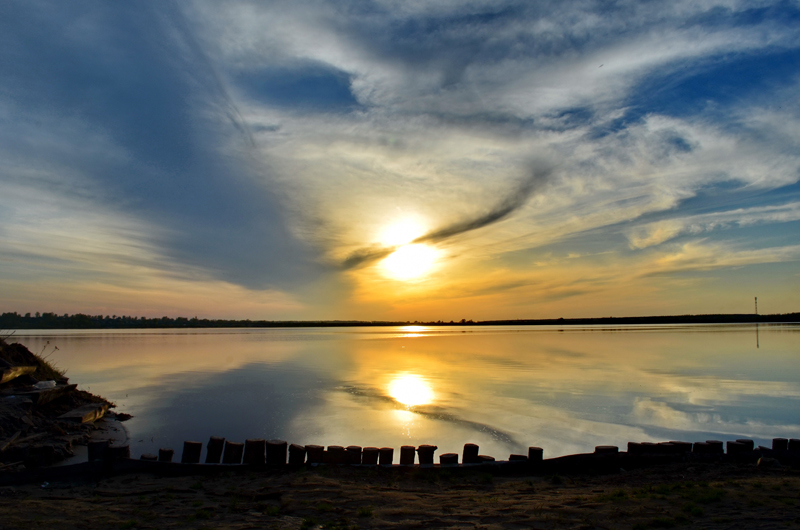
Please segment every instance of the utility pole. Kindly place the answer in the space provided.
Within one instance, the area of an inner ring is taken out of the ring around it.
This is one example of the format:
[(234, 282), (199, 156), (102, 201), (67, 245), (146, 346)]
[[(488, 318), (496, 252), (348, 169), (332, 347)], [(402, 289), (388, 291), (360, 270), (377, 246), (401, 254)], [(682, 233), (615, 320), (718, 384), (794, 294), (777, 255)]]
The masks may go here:
[[(759, 336), (759, 331), (758, 320), (756, 320), (756, 331), (757, 345), (757, 349), (761, 348), (760, 347)], [(755, 313), (756, 317), (758, 315), (757, 296), (755, 298)]]

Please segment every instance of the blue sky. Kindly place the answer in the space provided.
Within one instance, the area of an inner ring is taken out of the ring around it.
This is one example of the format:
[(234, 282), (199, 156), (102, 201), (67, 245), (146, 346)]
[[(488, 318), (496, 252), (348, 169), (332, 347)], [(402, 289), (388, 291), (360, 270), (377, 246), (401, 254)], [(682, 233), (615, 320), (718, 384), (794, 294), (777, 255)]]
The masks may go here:
[(497, 1), (131, 2), (125, 3), (25, 1), (0, 6), (0, 310), (251, 318), (482, 319), (752, 311), (753, 296), (759, 296), (762, 312), (794, 312), (800, 288), (800, 105), (800, 2), (547, 2)]

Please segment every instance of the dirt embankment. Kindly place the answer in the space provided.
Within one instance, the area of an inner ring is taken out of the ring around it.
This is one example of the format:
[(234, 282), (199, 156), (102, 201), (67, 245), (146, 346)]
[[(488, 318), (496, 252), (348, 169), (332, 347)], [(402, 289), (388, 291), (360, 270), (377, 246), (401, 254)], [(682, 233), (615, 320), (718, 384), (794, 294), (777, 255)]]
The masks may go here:
[(90, 423), (63, 419), (61, 416), (82, 406), (94, 404), (114, 405), (104, 399), (84, 391), (77, 390), (76, 385), (71, 385), (63, 373), (49, 363), (20, 344), (0, 339), (0, 372), (7, 381), (0, 383), (0, 471), (13, 471), (21, 466), (32, 467), (52, 464), (71, 456), (73, 444), (86, 444), (94, 426)]

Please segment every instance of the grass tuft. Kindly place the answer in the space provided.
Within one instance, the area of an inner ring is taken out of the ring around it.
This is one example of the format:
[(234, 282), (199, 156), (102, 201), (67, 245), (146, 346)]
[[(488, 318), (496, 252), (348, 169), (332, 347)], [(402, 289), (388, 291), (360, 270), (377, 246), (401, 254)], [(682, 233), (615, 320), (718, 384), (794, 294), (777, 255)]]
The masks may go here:
[(624, 500), (628, 499), (628, 494), (625, 490), (621, 489), (617, 489), (607, 494), (600, 495), (596, 500), (603, 502), (603, 501), (620, 502)]
[(717, 488), (708, 488), (707, 490), (700, 492), (694, 498), (696, 502), (703, 504), (708, 504), (718, 502), (722, 500), (726, 493), (724, 490)]
[(18, 343), (9, 343), (0, 338), (0, 358), (13, 365), (30, 366), (36, 366), (36, 371), (32, 374), (35, 379), (42, 380), (53, 380), (57, 381), (65, 379), (66, 369), (60, 369), (46, 358), (59, 349), (54, 345), (51, 350), (45, 354), (45, 352), (49, 347), (49, 340), (40, 354), (33, 353), (23, 345)]

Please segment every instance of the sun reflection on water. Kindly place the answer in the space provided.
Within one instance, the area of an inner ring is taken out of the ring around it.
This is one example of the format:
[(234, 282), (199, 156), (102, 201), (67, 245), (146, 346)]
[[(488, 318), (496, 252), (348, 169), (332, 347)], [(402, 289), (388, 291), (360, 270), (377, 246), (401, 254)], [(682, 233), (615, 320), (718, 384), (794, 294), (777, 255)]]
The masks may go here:
[(412, 438), (414, 428), (417, 423), (417, 418), (415, 414), (407, 410), (395, 410), (393, 412), (395, 418), (401, 427), (401, 435), (405, 438)]
[(412, 374), (400, 374), (391, 381), (388, 386), (388, 394), (397, 401), (407, 407), (411, 407), (428, 404), (432, 402), (434, 398), (434, 394), (428, 382), (418, 375)]
[(405, 326), (401, 326), (400, 329), (401, 333), (396, 336), (403, 337), (422, 337), (429, 328), (424, 326), (416, 325), (407, 325)]

